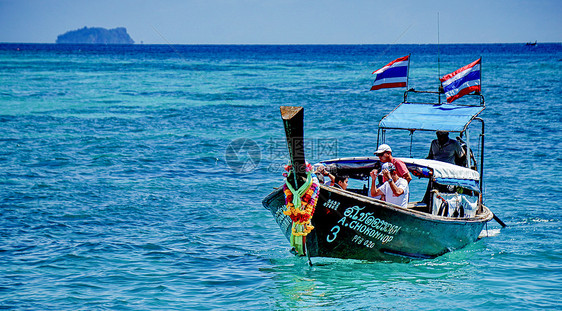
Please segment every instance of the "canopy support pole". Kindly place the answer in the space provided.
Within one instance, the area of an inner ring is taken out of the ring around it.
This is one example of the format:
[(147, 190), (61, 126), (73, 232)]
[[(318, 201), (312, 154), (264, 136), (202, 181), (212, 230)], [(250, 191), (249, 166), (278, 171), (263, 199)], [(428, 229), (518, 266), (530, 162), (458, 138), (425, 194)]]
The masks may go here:
[(467, 160), (466, 163), (466, 167), (469, 168), (471, 163), (470, 151), (471, 153), (470, 144), (469, 134), (468, 127), (465, 132), (466, 138), (466, 146), (467, 148), (466, 155), (465, 155)]
[(479, 120), (480, 121), (482, 125), (481, 136), (481, 145), (480, 164), (480, 191), (482, 194), (483, 184), (483, 180), (484, 160), (484, 148), (485, 130), (485, 126), (484, 121), (482, 118), (476, 117), (475, 120)]
[(409, 130), (410, 132), (410, 158), (412, 158), (412, 151), (413, 139), (413, 135), (415, 130)]

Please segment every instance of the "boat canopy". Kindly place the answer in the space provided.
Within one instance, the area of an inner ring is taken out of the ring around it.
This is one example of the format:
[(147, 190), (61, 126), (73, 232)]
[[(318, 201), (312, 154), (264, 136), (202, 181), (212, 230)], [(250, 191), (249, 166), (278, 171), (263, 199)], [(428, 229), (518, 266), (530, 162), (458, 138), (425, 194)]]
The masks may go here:
[(437, 184), (450, 185), (455, 185), (476, 191), (480, 191), (479, 186), (480, 175), (477, 171), (464, 167), (444, 162), (434, 160), (405, 158), (397, 158), (404, 162), (411, 172), (413, 166), (430, 169), (432, 172), (432, 176)]
[(484, 106), (469, 106), (450, 104), (435, 104), (413, 103), (403, 102), (395, 109), (379, 122), (379, 129), (396, 129), (419, 130), (436, 131), (459, 132), (464, 132), (472, 120), (477, 117), (480, 112), (484, 110)]
[(477, 171), (464, 167), (444, 162), (434, 160), (424, 159), (402, 158), (397, 158), (404, 162), (407, 166), (410, 164), (428, 168), (432, 170), (433, 174), (431, 175), (435, 178), (444, 179), (459, 179), (479, 181), (479, 174)]

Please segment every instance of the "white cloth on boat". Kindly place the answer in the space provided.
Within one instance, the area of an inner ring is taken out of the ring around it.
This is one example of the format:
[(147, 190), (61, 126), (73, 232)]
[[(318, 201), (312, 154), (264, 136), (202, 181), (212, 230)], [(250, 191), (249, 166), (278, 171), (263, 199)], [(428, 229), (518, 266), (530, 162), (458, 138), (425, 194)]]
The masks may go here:
[[(447, 217), (459, 217), (470, 218), (475, 216), (478, 208), (478, 196), (472, 196), (463, 194), (455, 193), (434, 193), (432, 210), (432, 214)], [(445, 209), (444, 207), (445, 201), (447, 202), (447, 208)]]
[(398, 158), (406, 164), (414, 164), (430, 168), (433, 170), (433, 177), (447, 179), (447, 178), (456, 179), (473, 180), (478, 181), (480, 180), (478, 171), (444, 162), (434, 160), (422, 159)]

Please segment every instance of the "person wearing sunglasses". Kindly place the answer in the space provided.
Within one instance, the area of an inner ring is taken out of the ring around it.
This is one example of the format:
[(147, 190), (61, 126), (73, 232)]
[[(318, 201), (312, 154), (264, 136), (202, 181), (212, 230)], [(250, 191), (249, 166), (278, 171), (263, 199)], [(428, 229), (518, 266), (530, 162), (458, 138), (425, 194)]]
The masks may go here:
[(381, 196), (381, 200), (406, 208), (409, 200), (409, 186), (408, 181), (398, 175), (398, 172), (395, 166), (391, 163), (388, 162), (383, 164), (381, 173), (387, 180), (378, 188), (376, 187), (375, 182), (377, 176), (375, 170), (371, 171), (371, 177), (373, 181), (371, 186), (370, 193), (372, 197)]

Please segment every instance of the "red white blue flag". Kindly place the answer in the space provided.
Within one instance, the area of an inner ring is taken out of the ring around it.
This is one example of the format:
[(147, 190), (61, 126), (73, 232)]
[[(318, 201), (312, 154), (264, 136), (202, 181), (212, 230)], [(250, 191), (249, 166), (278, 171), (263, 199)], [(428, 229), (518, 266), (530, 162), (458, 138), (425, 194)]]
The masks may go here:
[(409, 60), (410, 55), (405, 56), (395, 60), (378, 70), (373, 72), (373, 74), (377, 74), (371, 90), (376, 90), (386, 88), (407, 87), (408, 78), (408, 74)]
[(481, 58), (455, 71), (440, 78), (448, 104), (459, 98), (474, 91), (479, 92), (481, 91)]

